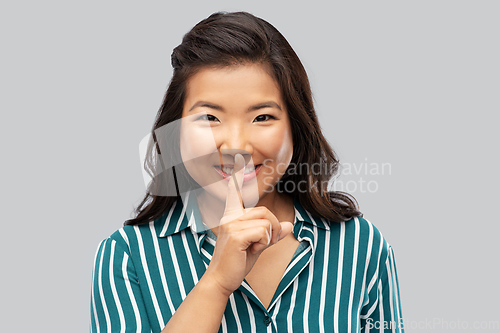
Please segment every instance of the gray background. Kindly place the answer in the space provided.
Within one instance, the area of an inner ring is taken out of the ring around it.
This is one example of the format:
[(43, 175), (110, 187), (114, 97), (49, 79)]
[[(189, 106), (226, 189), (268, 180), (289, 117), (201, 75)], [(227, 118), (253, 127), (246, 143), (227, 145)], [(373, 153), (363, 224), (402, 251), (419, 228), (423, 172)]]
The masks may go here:
[(171, 75), (170, 53), (194, 24), (217, 10), (247, 10), (269, 21), (283, 33), (304, 63), (309, 75), (322, 128), (343, 162), (353, 165), (390, 163), (390, 174), (374, 175), (364, 172), (339, 177), (345, 182), (374, 181), (377, 185), (377, 192), (352, 191), (366, 217), (379, 228), (396, 252), (403, 312), (409, 331), (443, 330), (480, 321), (500, 321), (498, 246), (499, 219), (496, 213), (499, 187), (497, 118), (500, 86), (499, 3), (495, 1), (334, 2), (328, 5), (318, 1), (276, 3), (268, 1), (186, 3), (111, 1), (28, 1), (1, 5), (0, 18), (2, 49), (0, 58), (2, 162), (1, 185), (2, 201), (0, 326), (2, 332), (88, 332), (92, 265), (97, 244), (122, 225), (144, 194), (138, 151), (139, 142), (150, 129)]

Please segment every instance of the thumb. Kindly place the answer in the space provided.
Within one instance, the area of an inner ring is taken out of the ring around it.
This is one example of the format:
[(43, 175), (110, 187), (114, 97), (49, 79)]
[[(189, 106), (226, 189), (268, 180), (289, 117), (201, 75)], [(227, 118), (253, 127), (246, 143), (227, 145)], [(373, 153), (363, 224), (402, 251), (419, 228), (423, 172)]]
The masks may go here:
[(293, 224), (290, 222), (280, 222), (281, 226), (281, 228), (279, 236), (278, 241), (281, 240), (287, 236), (293, 229)]

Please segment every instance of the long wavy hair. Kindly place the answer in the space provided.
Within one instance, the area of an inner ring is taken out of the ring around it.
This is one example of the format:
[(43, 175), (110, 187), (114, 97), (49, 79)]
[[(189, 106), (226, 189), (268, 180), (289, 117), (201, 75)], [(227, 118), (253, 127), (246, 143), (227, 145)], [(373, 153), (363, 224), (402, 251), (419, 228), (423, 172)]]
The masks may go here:
[[(356, 200), (349, 194), (337, 191), (328, 191), (328, 184), (337, 173), (340, 164), (336, 154), (322, 134), (314, 107), (309, 81), (305, 70), (297, 55), (284, 37), (276, 28), (266, 21), (246, 12), (218, 12), (201, 21), (183, 37), (182, 43), (173, 50), (171, 61), (174, 72), (151, 131), (151, 139), (147, 149), (144, 167), (152, 176), (160, 174), (160, 146), (168, 148), (168, 152), (162, 151), (163, 155), (168, 154), (175, 158), (179, 158), (180, 150), (178, 143), (179, 130), (170, 131), (167, 138), (159, 138), (154, 132), (163, 126), (181, 118), (186, 94), (186, 82), (203, 67), (221, 68), (241, 64), (255, 63), (264, 65), (280, 87), (290, 120), (293, 144), (293, 156), (288, 168), (275, 187), (278, 192), (285, 193), (297, 198), (302, 206), (313, 215), (332, 222), (342, 222), (361, 215)], [(147, 194), (135, 210), (136, 217), (126, 221), (124, 225), (136, 225), (152, 221), (164, 215), (179, 198), (178, 184), (180, 177), (188, 177), (183, 165), (174, 166), (168, 175), (162, 174), (161, 181), (152, 181), (148, 187)], [(160, 188), (171, 189), (162, 194)], [(167, 144), (160, 145), (160, 140), (166, 140)], [(306, 166), (314, 167), (303, 172)], [(304, 191), (304, 185), (308, 190)]]

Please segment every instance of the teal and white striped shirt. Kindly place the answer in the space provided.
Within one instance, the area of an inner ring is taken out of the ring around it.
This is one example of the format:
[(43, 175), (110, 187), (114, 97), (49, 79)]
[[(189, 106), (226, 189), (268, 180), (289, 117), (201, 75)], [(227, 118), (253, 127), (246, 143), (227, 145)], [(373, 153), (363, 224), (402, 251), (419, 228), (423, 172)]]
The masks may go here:
[[(301, 243), (286, 270), (267, 310), (245, 280), (230, 297), (218, 332), (403, 332), (399, 290), (393, 251), (378, 230), (364, 218), (357, 217), (343, 223), (330, 223), (307, 212), (295, 198), (294, 202), (295, 214), (294, 235)], [(95, 258), (91, 298), (91, 332), (160, 332), (187, 295), (203, 275), (211, 259), (215, 242), (203, 226), (197, 206), (192, 200), (186, 200), (186, 206), (180, 198), (167, 213), (153, 222), (136, 226), (125, 226), (100, 243)]]

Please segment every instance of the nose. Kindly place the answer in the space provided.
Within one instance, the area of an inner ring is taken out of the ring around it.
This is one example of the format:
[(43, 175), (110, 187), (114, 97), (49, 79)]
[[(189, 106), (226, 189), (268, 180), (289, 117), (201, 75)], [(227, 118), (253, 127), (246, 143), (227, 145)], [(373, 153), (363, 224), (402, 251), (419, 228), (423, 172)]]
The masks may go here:
[(240, 154), (244, 157), (245, 161), (245, 165), (249, 163), (252, 157), (253, 151), (252, 145), (246, 132), (242, 128), (238, 126), (231, 130), (227, 130), (222, 137), (217, 147), (218, 147), (221, 163), (228, 164), (234, 164), (235, 156), (236, 154)]

